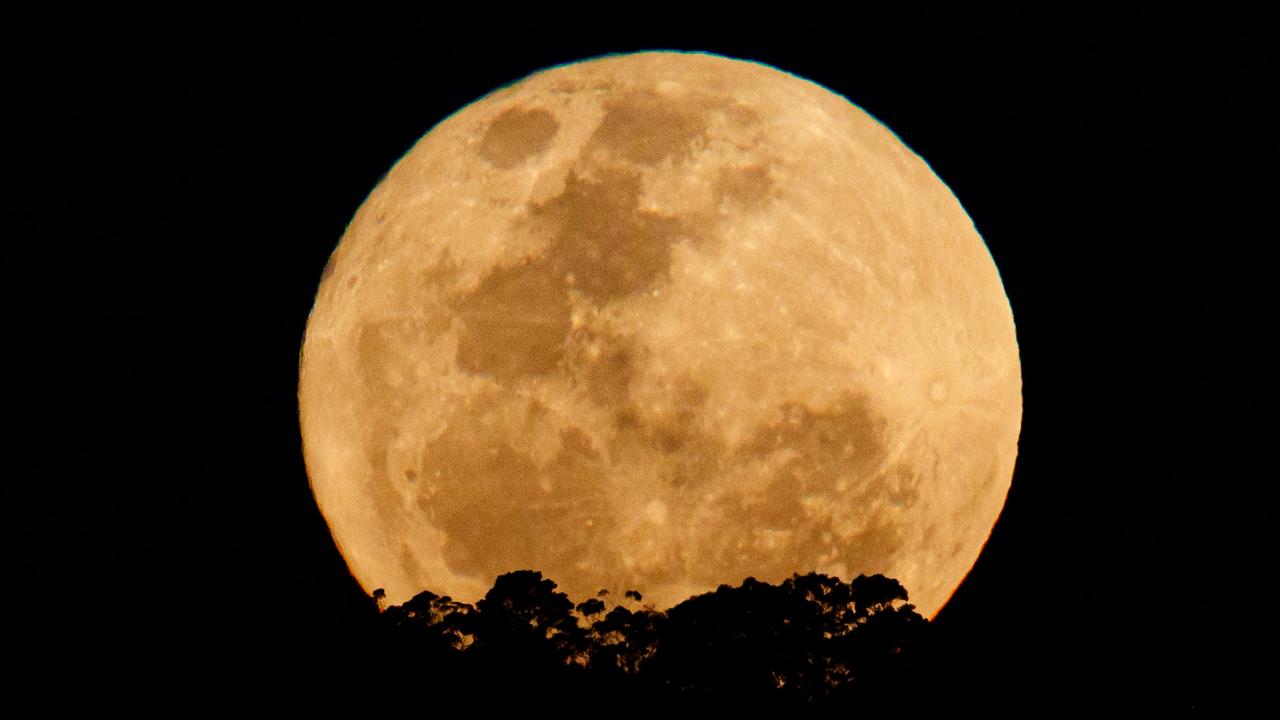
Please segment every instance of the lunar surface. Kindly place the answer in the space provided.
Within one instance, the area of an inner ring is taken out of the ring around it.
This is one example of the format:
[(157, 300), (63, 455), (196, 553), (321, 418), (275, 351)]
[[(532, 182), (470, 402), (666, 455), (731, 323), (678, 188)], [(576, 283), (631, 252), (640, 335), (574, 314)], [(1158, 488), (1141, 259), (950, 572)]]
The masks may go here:
[(901, 580), (921, 613), (935, 616), (973, 565), (1002, 509), (1012, 478), (1021, 418), (1020, 365), (1011, 310), (992, 257), (956, 198), (923, 161), (871, 116), (821, 86), (761, 64), (702, 54), (644, 53), (603, 58), (542, 71), (473, 103), (437, 125), (400, 160), (359, 209), (324, 271), (302, 348), (299, 394), (305, 460), (316, 499), (349, 566), (366, 590), (383, 587), (394, 604), (425, 589), (473, 602), (507, 570), (538, 569), (576, 599), (636, 588), (659, 609), (748, 576), (772, 583), (811, 570), (842, 577), (879, 572)]

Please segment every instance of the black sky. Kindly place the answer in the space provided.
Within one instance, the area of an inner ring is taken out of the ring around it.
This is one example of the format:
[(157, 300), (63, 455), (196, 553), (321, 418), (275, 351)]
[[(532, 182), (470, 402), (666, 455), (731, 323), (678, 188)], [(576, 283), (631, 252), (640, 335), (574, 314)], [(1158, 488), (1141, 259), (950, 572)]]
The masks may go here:
[(1033, 679), (1047, 689), (1125, 687), (1133, 698), (1160, 687), (1194, 705), (1209, 687), (1252, 684), (1244, 653), (1275, 646), (1277, 586), (1274, 389), (1275, 285), (1267, 258), (1274, 242), (1276, 132), (1264, 102), (1276, 95), (1276, 59), (1259, 12), (1163, 4), (1118, 12), (1060, 10), (1023, 16), (915, 11), (727, 19), (647, 7), (634, 18), (549, 11), (508, 18), (495, 6), (466, 18), (255, 9), (115, 11), (51, 15), (20, 7), (11, 26), (9, 110), (21, 129), (9, 137), (11, 196), (3, 276), (15, 372), (5, 391), (16, 425), (4, 484), (8, 623), (37, 648), (102, 645), (111, 637), (181, 649), (216, 638), (266, 644), (315, 632), (361, 599), (310, 496), (300, 452), (295, 397), (298, 349), (321, 269), (355, 210), (385, 171), (430, 126), (480, 95), (543, 67), (609, 52), (659, 48), (703, 50), (772, 64), (845, 95), (892, 129), (949, 183), (996, 258), (1014, 311), (1024, 372), (1024, 421), (1014, 488), (988, 548), (937, 624), (953, 641), (958, 673), (968, 659), (1009, 682)]

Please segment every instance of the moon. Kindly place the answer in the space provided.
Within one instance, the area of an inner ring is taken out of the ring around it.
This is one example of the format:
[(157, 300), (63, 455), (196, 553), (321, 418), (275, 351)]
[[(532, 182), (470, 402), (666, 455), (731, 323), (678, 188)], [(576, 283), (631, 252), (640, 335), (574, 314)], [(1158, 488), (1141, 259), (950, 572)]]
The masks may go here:
[(768, 583), (815, 570), (842, 578), (879, 572), (902, 581), (921, 614), (934, 617), (972, 567), (998, 518), (1011, 484), (1021, 420), (1020, 364), (1011, 308), (992, 257), (962, 206), (926, 163), (869, 114), (817, 84), (765, 65), (707, 54), (653, 52), (605, 57), (544, 70), (472, 103), (437, 125), (400, 159), (358, 210), (324, 270), (303, 341), (298, 392), (304, 457), (313, 493), (352, 572), (365, 589), (384, 588), (389, 602), (400, 602), (425, 589), (473, 602), (505, 571), (539, 569), (575, 599), (634, 588), (660, 609), (750, 575)]

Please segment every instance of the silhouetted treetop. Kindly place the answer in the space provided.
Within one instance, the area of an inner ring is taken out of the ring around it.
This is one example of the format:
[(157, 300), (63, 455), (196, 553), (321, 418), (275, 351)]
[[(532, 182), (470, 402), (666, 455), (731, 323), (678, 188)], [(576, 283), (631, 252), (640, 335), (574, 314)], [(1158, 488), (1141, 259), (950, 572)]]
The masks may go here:
[(603, 612), (606, 607), (603, 601), (596, 598), (591, 598), (577, 605), (575, 610), (585, 617), (589, 617)]
[(908, 598), (907, 590), (896, 580), (878, 574), (871, 576), (859, 576), (850, 583), (851, 599), (858, 609), (859, 616), (863, 616), (884, 610), (892, 608), (895, 601), (905, 602)]
[[(883, 575), (861, 576), (849, 583), (818, 573), (794, 576), (775, 586), (748, 577), (739, 587), (723, 585), (713, 592), (692, 597), (665, 612), (606, 605), (603, 593), (576, 605), (540, 572), (524, 570), (502, 575), (475, 607), (424, 591), (402, 605), (388, 608), (378, 618), (394, 646), (438, 666), (465, 668), (505, 682), (594, 684), (614, 694), (707, 701), (816, 703), (874, 684), (884, 685), (908, 672), (912, 648), (928, 623), (907, 601), (906, 588)], [(629, 589), (623, 597), (640, 602), (641, 593)]]
[(553, 581), (543, 578), (540, 572), (523, 570), (499, 576), (493, 587), (477, 604), (477, 609), (486, 619), (519, 626), (524, 625), (542, 629), (548, 634), (554, 629), (562, 629), (571, 625), (576, 626), (576, 619), (571, 615), (574, 607), (566, 594), (555, 591), (556, 585)]

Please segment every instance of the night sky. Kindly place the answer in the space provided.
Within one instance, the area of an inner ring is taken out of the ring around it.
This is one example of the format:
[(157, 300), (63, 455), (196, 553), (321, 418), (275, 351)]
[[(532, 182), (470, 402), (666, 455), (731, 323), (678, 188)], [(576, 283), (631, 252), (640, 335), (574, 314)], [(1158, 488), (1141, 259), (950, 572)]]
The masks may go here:
[(544, 67), (607, 53), (651, 49), (701, 50), (768, 63), (841, 93), (888, 126), (944, 179), (973, 219), (998, 264), (1017, 324), (1024, 383), (1024, 414), (1017, 468), (1005, 511), (973, 572), (935, 623), (970, 702), (1022, 692), (1041, 700), (1117, 693), (1132, 702), (1196, 709), (1267, 689), (1258, 680), (1271, 674), (1277, 633), (1274, 379), (1275, 281), (1266, 257), (1275, 241), (1276, 126), (1262, 108), (1280, 85), (1260, 14), (1161, 6), (1083, 15), (1072, 6), (1032, 17), (925, 12), (722, 19), (646, 6), (634, 18), (549, 11), (509, 19), (494, 5), (465, 20), (430, 13), (361, 16), (278, 10), (13, 13), (7, 114), (20, 123), (8, 139), (10, 199), (2, 275), (12, 370), (4, 401), (17, 427), (8, 434), (4, 492), (6, 624), (35, 658), (104, 653), (123, 644), (164, 649), (156, 658), (198, 658), (214, 647), (273, 653), (321, 642), (362, 599), (311, 497), (301, 455), (296, 396), (298, 351), (322, 267), (356, 209), (386, 170), (432, 125), (481, 95)]

